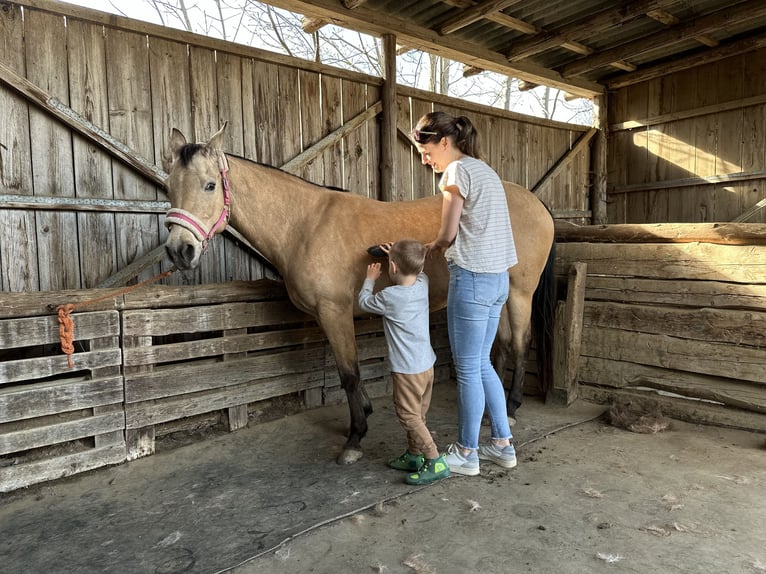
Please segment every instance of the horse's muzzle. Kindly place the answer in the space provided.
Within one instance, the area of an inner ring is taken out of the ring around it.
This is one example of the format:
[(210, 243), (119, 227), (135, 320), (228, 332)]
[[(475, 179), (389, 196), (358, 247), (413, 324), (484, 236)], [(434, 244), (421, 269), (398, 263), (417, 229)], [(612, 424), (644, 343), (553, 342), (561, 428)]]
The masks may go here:
[(179, 246), (172, 246), (166, 242), (165, 248), (169, 257), (177, 268), (182, 271), (192, 269), (197, 266), (199, 259), (199, 255), (198, 246), (191, 242), (182, 242)]

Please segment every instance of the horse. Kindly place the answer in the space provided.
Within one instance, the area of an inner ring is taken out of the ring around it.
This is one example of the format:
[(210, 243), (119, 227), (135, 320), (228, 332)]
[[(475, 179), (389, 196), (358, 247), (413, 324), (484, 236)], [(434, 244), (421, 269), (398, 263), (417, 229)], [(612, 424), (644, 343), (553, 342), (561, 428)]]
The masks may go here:
[[(337, 461), (341, 465), (355, 462), (363, 456), (361, 441), (367, 431), (367, 417), (373, 412), (371, 403), (360, 381), (354, 319), (366, 314), (359, 309), (357, 300), (368, 264), (374, 260), (367, 247), (406, 237), (426, 243), (436, 238), (440, 226), (442, 197), (438, 195), (411, 201), (387, 202), (317, 185), (279, 169), (224, 152), (221, 145), (226, 124), (206, 142), (189, 144), (183, 134), (174, 127), (170, 140), (171, 159), (166, 187), (170, 204), (165, 223), (170, 230), (164, 247), (178, 270), (195, 269), (212, 238), (231, 223), (280, 274), (293, 305), (317, 319), (336, 358), (341, 384), (347, 397), (350, 414), (349, 434)], [(538, 364), (544, 390), (552, 376), (552, 326), (555, 296), (553, 220), (549, 211), (535, 195), (518, 185), (504, 182), (519, 262), (509, 270), (510, 289), (493, 350), (493, 364), (502, 378), (509, 358), (514, 360), (513, 380), (508, 398), (508, 414), (511, 419), (521, 404), (532, 312), (534, 306)], [(449, 272), (443, 254), (428, 259), (424, 270), (430, 279), (430, 307), (432, 311), (446, 307)], [(379, 289), (389, 285), (385, 272), (378, 281)]]

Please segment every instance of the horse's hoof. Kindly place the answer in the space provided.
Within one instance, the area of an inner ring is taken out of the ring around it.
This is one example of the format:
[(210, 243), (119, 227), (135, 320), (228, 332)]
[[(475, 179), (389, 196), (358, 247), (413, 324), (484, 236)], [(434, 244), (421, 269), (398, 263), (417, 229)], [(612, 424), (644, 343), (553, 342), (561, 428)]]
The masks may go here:
[(517, 419), (513, 416), (509, 415), (508, 418), (508, 422), (511, 427), (515, 425), (517, 421)]
[(337, 459), (337, 463), (343, 465), (352, 464), (358, 461), (363, 455), (363, 451), (357, 449), (345, 448)]

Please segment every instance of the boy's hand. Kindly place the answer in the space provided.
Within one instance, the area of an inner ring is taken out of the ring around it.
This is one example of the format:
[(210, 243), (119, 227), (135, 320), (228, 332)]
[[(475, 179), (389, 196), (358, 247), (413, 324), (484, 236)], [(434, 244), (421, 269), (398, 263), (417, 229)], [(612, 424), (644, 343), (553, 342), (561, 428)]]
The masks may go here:
[(375, 281), (381, 276), (381, 263), (372, 263), (367, 266), (366, 278)]

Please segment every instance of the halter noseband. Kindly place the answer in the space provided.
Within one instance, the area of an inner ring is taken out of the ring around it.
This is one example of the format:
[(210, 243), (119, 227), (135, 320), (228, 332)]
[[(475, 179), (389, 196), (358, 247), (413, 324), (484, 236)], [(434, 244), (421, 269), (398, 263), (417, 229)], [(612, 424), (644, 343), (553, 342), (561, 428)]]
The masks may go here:
[(219, 166), (222, 182), (224, 197), (224, 205), (222, 211), (217, 220), (210, 230), (206, 232), (204, 224), (195, 216), (189, 212), (179, 208), (172, 208), (167, 211), (165, 219), (165, 224), (168, 228), (172, 225), (178, 225), (187, 229), (192, 232), (197, 240), (201, 242), (203, 254), (206, 250), (210, 239), (214, 236), (218, 229), (227, 223), (230, 215), (230, 185), (227, 174), (229, 169), (227, 160), (225, 154), (222, 153), (219, 160)]

